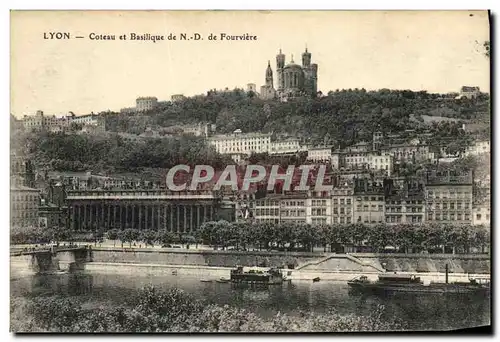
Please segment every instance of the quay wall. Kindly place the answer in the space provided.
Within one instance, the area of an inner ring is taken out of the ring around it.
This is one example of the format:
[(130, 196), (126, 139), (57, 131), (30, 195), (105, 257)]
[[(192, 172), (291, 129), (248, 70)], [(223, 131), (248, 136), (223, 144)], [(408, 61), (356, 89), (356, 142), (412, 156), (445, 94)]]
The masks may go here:
[(108, 263), (175, 265), (219, 267), (252, 266), (292, 268), (313, 272), (335, 272), (339, 271), (362, 272), (378, 272), (384, 269), (389, 272), (445, 273), (445, 264), (449, 264), (449, 273), (489, 274), (491, 269), (490, 256), (485, 254), (383, 254), (370, 253), (336, 254), (323, 253), (277, 252), (253, 251), (246, 252), (232, 251), (192, 250), (167, 250), (149, 249), (93, 248), (92, 257), (93, 262)]
[(92, 259), (94, 262), (146, 264), (181, 265), (222, 267), (234, 267), (238, 265), (247, 266), (278, 267), (284, 267), (293, 268), (305, 263), (313, 261), (325, 256), (327, 254), (317, 253), (289, 252), (290, 253), (278, 252), (252, 251), (243, 252), (239, 251), (188, 250), (165, 250), (141, 248), (92, 248)]

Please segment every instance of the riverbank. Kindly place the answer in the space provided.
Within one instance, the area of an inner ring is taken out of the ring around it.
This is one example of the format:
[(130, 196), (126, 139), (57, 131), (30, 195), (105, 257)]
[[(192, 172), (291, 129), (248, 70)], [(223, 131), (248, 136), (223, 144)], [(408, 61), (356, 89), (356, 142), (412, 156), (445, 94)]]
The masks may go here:
[[(230, 271), (234, 268), (226, 267), (192, 266), (186, 265), (137, 264), (123, 263), (107, 263), (93, 262), (85, 264), (85, 272), (94, 273), (118, 273), (125, 274), (136, 273), (156, 275), (173, 274), (180, 277), (185, 276), (198, 276), (202, 279), (215, 280), (222, 278), (230, 278)], [(348, 281), (358, 276), (365, 275), (371, 280), (376, 280), (380, 272), (338, 271), (315, 271), (303, 270), (283, 269), (282, 271), (287, 275), (287, 279), (292, 280), (311, 280), (319, 277), (322, 281)], [(398, 274), (413, 274), (421, 277), (424, 282), (434, 281), (435, 282), (444, 281), (445, 273), (435, 272), (431, 273), (413, 272), (398, 272)], [(455, 273), (449, 275), (449, 281), (466, 281), (470, 278), (490, 279), (490, 274), (481, 274)], [(267, 268), (253, 267), (256, 269), (267, 270)]]

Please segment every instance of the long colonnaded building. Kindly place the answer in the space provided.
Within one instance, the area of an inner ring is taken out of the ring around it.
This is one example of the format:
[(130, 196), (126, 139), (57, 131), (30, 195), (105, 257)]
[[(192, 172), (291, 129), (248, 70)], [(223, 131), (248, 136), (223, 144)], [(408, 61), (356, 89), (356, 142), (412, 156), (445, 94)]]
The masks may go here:
[(162, 189), (148, 190), (136, 189), (134, 190), (84, 190), (68, 191), (67, 198), (69, 213), (70, 228), (79, 231), (85, 230), (89, 231), (130, 228), (144, 230), (148, 229), (161, 230), (178, 233), (191, 233), (200, 227), (202, 223), (218, 219), (218, 209), (220, 201), (220, 197), (216, 192), (203, 190), (197, 191), (173, 192)]

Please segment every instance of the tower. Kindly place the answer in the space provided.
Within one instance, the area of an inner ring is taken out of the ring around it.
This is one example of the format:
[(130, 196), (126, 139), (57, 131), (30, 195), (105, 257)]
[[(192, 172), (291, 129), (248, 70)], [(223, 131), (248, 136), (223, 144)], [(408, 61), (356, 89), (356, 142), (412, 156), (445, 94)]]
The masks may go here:
[(270, 63), (270, 61), (268, 61), (268, 65), (266, 70), (265, 83), (266, 86), (273, 87), (273, 75)]
[(277, 88), (278, 91), (282, 91), (284, 88), (284, 78), (283, 71), (285, 64), (285, 57), (280, 48), (279, 53), (276, 57), (277, 69), (277, 77), (278, 81)]
[(310, 66), (311, 62), (311, 53), (308, 52), (307, 47), (306, 47), (305, 51), (302, 55), (302, 65), (304, 68), (308, 68)]

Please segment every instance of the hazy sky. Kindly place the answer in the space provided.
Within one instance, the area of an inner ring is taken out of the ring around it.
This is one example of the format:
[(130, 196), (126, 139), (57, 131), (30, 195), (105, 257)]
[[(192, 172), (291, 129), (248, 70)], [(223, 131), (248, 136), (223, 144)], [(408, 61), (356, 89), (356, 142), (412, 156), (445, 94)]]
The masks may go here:
[[(276, 85), (275, 57), (280, 47), (286, 55), (286, 63), (290, 62), (292, 53), (296, 63), (301, 63), (301, 55), (306, 45), (312, 54), (312, 62), (318, 64), (318, 89), (325, 93), (331, 90), (346, 88), (427, 90), (431, 92), (457, 91), (463, 85), (479, 86), (483, 91), (489, 91), (489, 61), (484, 55), (483, 42), (489, 39), (489, 26), (487, 12), (446, 11), (420, 12), (337, 11), (227, 12), (149, 12), (99, 11), (79, 12), (34, 11), (11, 13), (11, 113), (19, 117), (42, 109), (46, 114), (62, 114), (70, 111), (81, 114), (134, 106), (137, 96), (156, 96), (160, 100), (169, 100), (171, 95), (180, 93), (190, 95), (205, 93), (209, 88), (245, 87), (247, 83), (256, 83), (258, 90), (264, 82), (267, 61), (271, 60)], [(119, 35), (134, 33), (140, 34), (167, 35), (171, 32), (175, 34), (198, 32), (204, 37), (204, 41), (119, 41)], [(247, 33), (257, 36), (257, 41), (208, 41), (209, 33), (239, 35)], [(46, 40), (43, 33), (56, 31), (69, 32), (73, 37), (69, 40)], [(93, 41), (88, 38), (90, 33), (116, 35), (116, 41)], [(80, 34), (84, 39), (72, 38)]]

